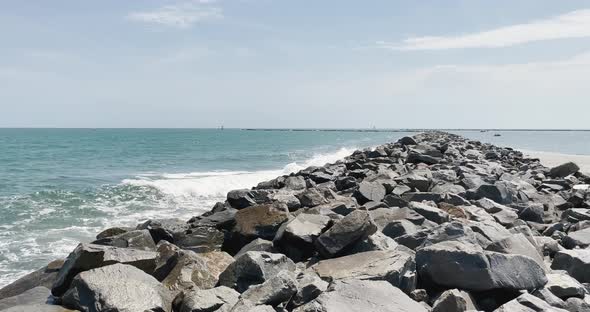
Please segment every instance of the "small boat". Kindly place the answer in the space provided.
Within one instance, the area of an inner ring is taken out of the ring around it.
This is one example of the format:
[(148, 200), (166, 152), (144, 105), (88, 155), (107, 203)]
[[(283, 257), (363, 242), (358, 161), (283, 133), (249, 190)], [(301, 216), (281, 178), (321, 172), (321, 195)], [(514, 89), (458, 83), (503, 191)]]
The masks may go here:
[(495, 136), (493, 137), (499, 137), (502, 135), (497, 133), (493, 135)]

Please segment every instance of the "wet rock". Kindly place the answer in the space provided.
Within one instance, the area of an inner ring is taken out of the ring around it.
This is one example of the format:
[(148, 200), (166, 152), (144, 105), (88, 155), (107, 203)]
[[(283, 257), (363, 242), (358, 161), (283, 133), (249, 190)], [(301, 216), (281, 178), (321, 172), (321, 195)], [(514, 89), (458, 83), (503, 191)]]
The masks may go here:
[(158, 254), (156, 252), (114, 247), (89, 244), (80, 244), (68, 257), (61, 268), (52, 289), (52, 294), (56, 296), (61, 296), (69, 287), (72, 280), (78, 273), (97, 268), (110, 265), (117, 263), (128, 264), (148, 273), (152, 273), (155, 268)]
[(151, 219), (137, 226), (137, 230), (148, 230), (153, 240), (156, 245), (159, 241), (163, 240), (174, 243), (174, 236), (185, 231), (189, 229), (189, 224), (186, 222), (179, 219)]
[(347, 256), (320, 261), (311, 268), (323, 279), (328, 280), (356, 279), (365, 280), (384, 280), (399, 288), (403, 288), (403, 280), (405, 275), (415, 271), (415, 264), (413, 255), (407, 252), (398, 250), (389, 250), (385, 251), (372, 251), (359, 253)]
[(555, 167), (554, 167), (550, 169), (549, 174), (551, 177), (558, 178), (562, 178), (576, 173), (581, 169), (574, 163), (572, 162), (568, 162)]
[(62, 298), (64, 306), (85, 311), (171, 311), (172, 296), (155, 278), (132, 266), (119, 263), (82, 272), (74, 278), (69, 289)]
[(397, 312), (401, 311), (424, 312), (428, 311), (422, 305), (416, 302), (411, 299), (399, 289), (386, 282), (382, 281), (354, 280), (347, 280), (337, 281), (331, 285), (329, 291), (323, 293), (314, 300), (304, 305), (293, 310), (295, 312), (315, 312), (319, 311), (328, 312), (359, 311), (367, 311), (368, 306), (372, 312)]
[(238, 209), (242, 209), (251, 206), (256, 205), (256, 201), (252, 197), (250, 194), (250, 190), (246, 189), (241, 189), (237, 190), (233, 190), (227, 193), (227, 200), (230, 205), (234, 208)]
[(476, 191), (476, 195), (478, 199), (487, 198), (497, 203), (504, 204), (509, 204), (513, 202), (513, 196), (515, 196), (515, 191), (510, 187), (508, 183), (504, 182), (498, 182), (493, 185), (487, 184), (483, 184), (478, 187)]
[(233, 288), (240, 292), (244, 292), (249, 286), (263, 283), (277, 274), (281, 271), (285, 270), (291, 272), (295, 271), (295, 265), (286, 255), (265, 252), (249, 251), (237, 258), (233, 263), (229, 265), (219, 278), (219, 285)]
[(376, 225), (371, 220), (370, 215), (365, 211), (357, 210), (352, 212), (336, 223), (324, 233), (319, 236), (315, 242), (315, 246), (322, 256), (327, 257), (334, 257), (350, 246), (374, 233), (377, 229)]
[(481, 291), (495, 289), (533, 289), (543, 286), (547, 281), (544, 270), (531, 258), (519, 255), (509, 255), (493, 252), (483, 251), (479, 246), (450, 241), (446, 241), (418, 250), (416, 256), (417, 269), (420, 276), (436, 284), (445, 286), (471, 290)]
[(276, 234), (281, 224), (288, 220), (289, 214), (287, 207), (283, 204), (264, 204), (245, 208), (237, 212), (235, 216), (236, 224), (233, 231), (237, 246), (241, 249), (244, 245), (257, 238), (272, 240)]
[(411, 137), (406, 136), (401, 138), (400, 138), (397, 142), (403, 145), (417, 145), (417, 142)]
[(261, 305), (266, 304), (274, 306), (287, 301), (297, 292), (297, 284), (293, 273), (285, 271), (281, 271), (276, 275), (267, 280), (263, 284), (254, 285), (249, 288), (242, 294), (241, 298), (252, 302), (257, 305)]
[(183, 296), (179, 311), (180, 312), (198, 312), (221, 311), (229, 311), (238, 301), (240, 294), (233, 289), (223, 286), (203, 290), (199, 289), (189, 291)]
[(93, 244), (113, 246), (123, 248), (129, 248), (145, 250), (156, 250), (156, 245), (153, 239), (148, 230), (136, 230), (130, 231), (118, 235), (105, 238), (94, 241)]
[(129, 227), (113, 227), (104, 230), (98, 234), (97, 233), (96, 239), (98, 240), (109, 237), (114, 236), (128, 232), (133, 230), (133, 228)]

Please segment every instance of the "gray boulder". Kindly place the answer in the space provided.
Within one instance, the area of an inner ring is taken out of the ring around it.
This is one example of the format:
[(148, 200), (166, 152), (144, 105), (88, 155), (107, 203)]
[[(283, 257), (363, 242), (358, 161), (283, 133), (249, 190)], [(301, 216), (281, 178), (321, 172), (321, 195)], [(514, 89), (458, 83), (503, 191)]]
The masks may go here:
[(41, 286), (48, 288), (52, 287), (57, 277), (58, 273), (64, 262), (62, 259), (53, 261), (46, 266), (38, 270), (24, 276), (0, 289), (0, 300), (6, 298), (18, 295), (28, 290)]
[(364, 204), (370, 201), (380, 202), (384, 198), (386, 194), (386, 190), (384, 186), (380, 183), (376, 182), (368, 182), (364, 181), (359, 184), (358, 189), (354, 195), (360, 205)]
[(576, 247), (585, 248), (590, 246), (590, 228), (586, 228), (581, 230), (575, 231), (570, 231), (567, 236), (562, 239), (563, 246), (567, 248), (572, 249)]
[(243, 246), (239, 251), (234, 257), (237, 258), (245, 253), (249, 251), (262, 251), (269, 252), (273, 253), (276, 252), (274, 245), (272, 241), (265, 240), (265, 239), (258, 238)]
[(321, 278), (325, 280), (359, 279), (360, 280), (384, 280), (399, 288), (404, 288), (404, 276), (411, 275), (415, 270), (415, 266), (414, 257), (411, 253), (399, 250), (388, 250), (384, 251), (374, 251), (364, 252), (342, 257), (325, 260), (323, 260), (312, 266), (312, 270)]
[(70, 289), (63, 295), (62, 300), (64, 306), (89, 312), (110, 311), (114, 312), (121, 311), (172, 311), (172, 295), (155, 278), (132, 266), (119, 263), (79, 273), (73, 280)]
[(277, 274), (264, 282), (264, 283), (252, 286), (243, 293), (240, 298), (247, 300), (257, 305), (263, 305), (265, 304), (275, 306), (281, 303), (287, 302), (293, 295), (297, 293), (297, 283), (295, 279), (294, 273), (286, 271), (282, 271)]
[(280, 272), (284, 270), (292, 272), (295, 270), (295, 264), (289, 258), (282, 254), (278, 254), (265, 252), (249, 251), (239, 257), (231, 264), (227, 268), (219, 277), (219, 285), (230, 287), (242, 293), (252, 285), (260, 284), (271, 278)]
[(241, 189), (237, 190), (233, 190), (227, 193), (227, 202), (234, 208), (238, 209), (242, 209), (251, 206), (256, 205), (256, 201), (255, 201), (250, 194), (250, 190), (246, 189)]
[(554, 272), (547, 274), (548, 283), (544, 286), (549, 290), (555, 295), (560, 298), (564, 300), (571, 297), (576, 297), (583, 298), (586, 293), (585, 287), (580, 283), (563, 271), (554, 271)]
[(543, 311), (560, 312), (567, 312), (567, 310), (562, 309), (551, 306), (546, 302), (530, 294), (524, 294), (504, 304), (493, 312), (539, 312)]
[(551, 177), (558, 178), (562, 178), (576, 173), (580, 170), (579, 166), (572, 162), (568, 162), (557, 166), (550, 169), (549, 174)]
[(408, 205), (409, 208), (421, 215), (425, 217), (426, 219), (439, 224), (450, 221), (450, 217), (448, 213), (438, 208), (424, 203), (414, 202), (410, 202)]
[(279, 229), (274, 239), (274, 242), (280, 250), (292, 259), (296, 261), (305, 259), (312, 255), (314, 251), (313, 243), (317, 238), (326, 228), (330, 224), (331, 220), (328, 216), (301, 213), (291, 220), (284, 223)]
[(377, 228), (375, 224), (372, 221), (368, 212), (360, 210), (355, 210), (337, 222), (325, 232), (319, 236), (315, 242), (315, 246), (322, 256), (327, 257), (327, 258), (336, 256), (348, 247), (352, 246), (357, 242), (376, 232)]
[(502, 204), (510, 204), (513, 202), (513, 198), (516, 194), (514, 190), (509, 183), (500, 181), (492, 185), (490, 184), (483, 184), (478, 187), (476, 191), (476, 197), (479, 199), (483, 198), (487, 198), (495, 202)]
[(181, 233), (189, 229), (189, 224), (185, 221), (178, 219), (172, 218), (170, 219), (151, 219), (137, 226), (136, 230), (148, 230), (153, 239), (156, 244), (161, 240), (165, 240), (169, 242), (174, 243), (174, 238), (176, 234)]
[(0, 300), (0, 311), (16, 306), (23, 305), (35, 305), (37, 304), (42, 305), (53, 302), (50, 291), (47, 287), (39, 286), (28, 290), (18, 295), (11, 297), (5, 298)]
[(69, 287), (72, 280), (78, 273), (97, 268), (117, 263), (128, 264), (138, 268), (150, 274), (154, 271), (158, 255), (156, 252), (133, 249), (115, 247), (89, 244), (80, 244), (68, 257), (60, 270), (52, 289), (52, 294), (56, 296), (61, 296)]
[(181, 248), (196, 252), (219, 251), (224, 241), (224, 234), (215, 227), (208, 225), (197, 225), (183, 232), (178, 233), (174, 233), (174, 243)]
[(432, 306), (433, 307), (432, 312), (447, 312), (451, 311), (456, 312), (462, 312), (470, 310), (477, 310), (474, 300), (469, 293), (456, 289), (451, 289), (443, 292), (435, 301)]
[(185, 250), (178, 253), (170, 259), (167, 263), (169, 270), (162, 281), (163, 285), (172, 290), (182, 290), (191, 288), (208, 289), (215, 287), (218, 282), (220, 274), (235, 260), (228, 253), (215, 251), (202, 253), (195, 253), (191, 251)]
[(356, 280), (343, 280), (334, 282), (330, 287), (329, 291), (323, 293), (314, 300), (293, 310), (293, 312), (352, 312), (361, 311), (384, 312), (427, 312), (426, 308), (411, 299), (399, 289), (386, 282), (382, 281)]
[(518, 255), (508, 255), (495, 252), (483, 251), (479, 246), (451, 241), (447, 241), (423, 248), (417, 251), (416, 258), (416, 263), (419, 276), (435, 284), (469, 290), (481, 291), (495, 289), (532, 289), (542, 287), (547, 281), (543, 268), (529, 257)]
[(291, 304), (295, 307), (300, 306), (318, 297), (322, 293), (328, 289), (329, 283), (323, 280), (316, 274), (312, 272), (306, 271), (297, 276), (297, 293), (293, 297)]
[(97, 240), (91, 243), (101, 245), (106, 245), (123, 248), (129, 248), (145, 250), (156, 250), (156, 245), (153, 239), (148, 230), (133, 230), (117, 235)]
[(222, 311), (228, 311), (238, 302), (240, 294), (233, 289), (223, 286), (203, 290), (201, 289), (196, 289), (189, 291), (183, 295), (179, 310), (179, 312), (199, 312)]
[(496, 241), (486, 247), (486, 250), (498, 252), (506, 254), (515, 254), (520, 255), (527, 256), (534, 260), (541, 267), (545, 269), (546, 268), (545, 263), (542, 256), (534, 245), (528, 240), (524, 234), (520, 233), (504, 238)]
[(563, 250), (556, 253), (552, 263), (551, 268), (555, 270), (563, 270), (568, 272), (568, 274), (577, 280), (582, 283), (586, 283), (590, 282), (590, 250), (586, 249), (575, 249), (573, 250)]

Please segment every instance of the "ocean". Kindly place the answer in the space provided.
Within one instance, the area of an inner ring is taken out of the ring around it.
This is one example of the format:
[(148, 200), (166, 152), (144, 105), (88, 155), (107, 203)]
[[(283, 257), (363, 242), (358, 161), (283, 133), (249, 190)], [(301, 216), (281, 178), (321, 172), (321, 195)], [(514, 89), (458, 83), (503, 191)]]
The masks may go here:
[[(150, 218), (175, 218), (188, 219), (209, 209), (218, 201), (224, 201), (227, 190), (251, 187), (262, 181), (300, 170), (311, 165), (320, 165), (340, 159), (357, 149), (376, 146), (416, 132), (387, 131), (379, 132), (353, 131), (252, 131), (231, 129), (0, 129), (0, 287), (5, 285), (57, 258), (64, 257), (80, 242), (90, 242), (99, 231), (112, 226), (133, 226)], [(531, 150), (590, 155), (590, 132), (536, 131), (523, 132), (503, 131), (459, 131), (458, 134), (499, 145)]]

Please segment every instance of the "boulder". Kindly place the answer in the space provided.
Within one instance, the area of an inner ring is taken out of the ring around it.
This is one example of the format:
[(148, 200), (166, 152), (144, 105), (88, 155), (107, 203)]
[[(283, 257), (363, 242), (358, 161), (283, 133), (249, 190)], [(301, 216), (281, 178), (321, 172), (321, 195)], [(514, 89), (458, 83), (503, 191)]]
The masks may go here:
[(133, 266), (119, 263), (81, 272), (71, 281), (71, 286), (62, 298), (63, 306), (84, 311), (163, 311), (167, 312), (172, 311), (172, 295), (153, 277)]
[(577, 280), (582, 283), (586, 283), (590, 282), (590, 250), (586, 249), (575, 249), (573, 250), (563, 250), (556, 253), (552, 263), (551, 268), (555, 270), (564, 270), (568, 272), (568, 274)]
[(281, 303), (286, 302), (291, 299), (291, 297), (297, 293), (297, 283), (295, 279), (294, 273), (286, 271), (282, 271), (277, 274), (264, 282), (264, 283), (252, 286), (243, 293), (240, 298), (247, 300), (257, 305), (263, 305), (265, 304), (275, 306)]
[(234, 257), (236, 258), (249, 251), (262, 251), (269, 252), (273, 253), (276, 252), (273, 242), (259, 238), (258, 238), (243, 246), (239, 251)]
[(95, 236), (97, 240), (109, 237), (114, 236), (128, 232), (133, 230), (133, 228), (131, 227), (114, 227), (103, 230)]
[(546, 302), (530, 294), (524, 294), (504, 304), (493, 312), (535, 312), (540, 311), (563, 312), (567, 312), (567, 310), (557, 308), (551, 306)]
[(567, 248), (572, 249), (576, 247), (585, 248), (590, 246), (590, 228), (586, 228), (581, 230), (575, 231), (570, 231), (567, 236), (562, 239), (563, 246)]
[(145, 250), (156, 250), (156, 245), (153, 239), (148, 230), (133, 230), (118, 235), (112, 236), (94, 241), (92, 244), (105, 245), (123, 248), (129, 248)]
[(547, 274), (548, 283), (544, 286), (551, 292), (558, 297), (564, 300), (571, 297), (576, 297), (583, 298), (586, 293), (585, 287), (580, 283), (573, 278), (568, 275), (563, 271), (554, 271), (554, 272)]
[(256, 205), (255, 201), (250, 194), (250, 190), (246, 189), (241, 189), (237, 190), (233, 190), (227, 193), (227, 202), (234, 208), (238, 209), (242, 209), (251, 206)]
[(417, 143), (412, 137), (406, 136), (401, 138), (400, 138), (397, 142), (403, 145), (417, 145)]
[(319, 236), (315, 242), (315, 246), (322, 256), (329, 258), (337, 255), (344, 251), (347, 247), (351, 247), (357, 242), (376, 232), (377, 228), (375, 224), (371, 220), (371, 218), (367, 211), (355, 210), (337, 222), (325, 232)]
[(318, 297), (322, 293), (328, 289), (329, 283), (321, 279), (317, 274), (307, 271), (300, 273), (297, 277), (297, 293), (293, 297), (291, 304), (295, 307), (300, 306)]
[(580, 312), (590, 312), (590, 297), (589, 299), (587, 295), (584, 299), (582, 299), (575, 297), (570, 298), (566, 300), (566, 306), (568, 311), (573, 312), (571, 311)]
[(178, 219), (172, 218), (170, 219), (151, 219), (137, 226), (137, 230), (148, 230), (153, 240), (157, 244), (160, 240), (165, 240), (169, 242), (174, 243), (174, 236), (189, 229), (189, 224), (185, 221)]
[(224, 233), (213, 226), (207, 225), (198, 225), (200, 226), (195, 226), (183, 232), (175, 233), (174, 238), (174, 243), (183, 249), (191, 250), (192, 251), (197, 252), (220, 251), (223, 243), (224, 243)]
[(427, 281), (440, 285), (468, 290), (481, 291), (496, 289), (513, 289), (513, 290), (538, 288), (546, 284), (547, 280), (543, 268), (529, 257), (518, 255), (508, 255), (495, 252), (483, 251), (479, 246), (453, 241), (446, 241), (417, 250), (416, 263), (419, 276)]
[(474, 300), (469, 293), (456, 289), (451, 289), (443, 292), (435, 301), (432, 306), (433, 307), (432, 312), (446, 312), (450, 311), (457, 312), (461, 312), (471, 310), (477, 310)]
[(557, 166), (550, 169), (549, 174), (551, 177), (558, 178), (562, 178), (576, 173), (580, 170), (579, 166), (572, 162), (568, 162)]
[(213, 289), (197, 289), (189, 291), (182, 296), (182, 300), (178, 312), (199, 312), (222, 311), (228, 311), (238, 302), (240, 294), (233, 289), (223, 286), (212, 288)]
[(382, 201), (386, 194), (385, 187), (381, 183), (375, 182), (368, 182), (364, 181), (359, 184), (358, 189), (354, 195), (358, 203), (362, 205), (370, 201), (378, 202)]
[(528, 240), (524, 234), (519, 233), (511, 236), (506, 237), (496, 241), (486, 247), (486, 250), (491, 251), (498, 252), (506, 254), (515, 254), (520, 255), (527, 256), (534, 260), (541, 267), (545, 269), (545, 263), (542, 256), (534, 245)]
[(235, 259), (225, 252), (216, 251), (201, 253), (195, 253), (189, 250), (185, 250), (177, 253), (174, 257), (170, 258), (166, 264), (169, 270), (162, 282), (162, 284), (171, 290), (182, 290), (191, 288), (208, 289), (215, 287), (218, 282), (220, 275)]
[(312, 301), (293, 310), (293, 312), (349, 312), (360, 311), (383, 312), (398, 312), (403, 311), (410, 312), (427, 312), (426, 308), (411, 299), (399, 289), (384, 281), (356, 280), (352, 279), (350, 280), (343, 280), (334, 282), (330, 287), (329, 291), (323, 293)]
[[(232, 253), (236, 252), (246, 244), (257, 238), (269, 240), (273, 239), (282, 223), (287, 221), (289, 217), (288, 209), (285, 204), (276, 203), (272, 204), (267, 204), (248, 207), (238, 211), (235, 216), (236, 224), (233, 230), (232, 242), (235, 246), (230, 249), (235, 249)], [(224, 244), (228, 244), (227, 239)]]
[(127, 264), (133, 266), (150, 274), (154, 271), (158, 254), (152, 251), (145, 251), (141, 250), (89, 244), (83, 244), (78, 245), (74, 251), (69, 255), (61, 268), (53, 285), (52, 290), (52, 294), (56, 296), (61, 296), (69, 287), (72, 280), (78, 273), (97, 268), (117, 263)]
[(515, 196), (515, 192), (513, 188), (506, 182), (497, 182), (494, 184), (483, 184), (478, 187), (475, 194), (478, 199), (487, 198), (497, 203), (504, 204), (511, 204), (513, 201), (513, 196)]
[(233, 288), (242, 293), (252, 285), (260, 284), (273, 277), (281, 271), (285, 270), (291, 272), (295, 271), (295, 264), (289, 258), (282, 254), (278, 254), (265, 252), (249, 251), (239, 257), (227, 267), (225, 271), (220, 274), (218, 285)]
[(285, 179), (284, 184), (284, 188), (291, 190), (302, 190), (306, 188), (306, 183), (304, 177), (300, 176), (290, 176), (286, 178)]
[(29, 305), (20, 305), (11, 307), (1, 311), (4, 312), (77, 312), (77, 310), (73, 310), (67, 309), (61, 306), (56, 305), (44, 304), (33, 304)]
[(386, 250), (384, 251), (375, 251), (363, 252), (347, 256), (325, 260), (323, 260), (312, 266), (312, 270), (321, 278), (328, 281), (347, 279), (372, 280), (384, 280), (399, 288), (403, 288), (404, 276), (415, 272), (415, 266), (414, 257), (411, 253), (399, 250)]
[(438, 208), (424, 203), (414, 202), (409, 202), (408, 207), (419, 214), (423, 216), (427, 219), (438, 224), (442, 224), (442, 223), (450, 221), (450, 217), (448, 213)]
[(314, 188), (310, 188), (297, 195), (297, 197), (303, 207), (314, 207), (319, 205), (326, 204), (329, 202), (325, 197), (318, 189)]
[(291, 220), (284, 223), (279, 229), (274, 239), (274, 243), (278, 246), (278, 249), (295, 261), (299, 261), (310, 257), (314, 251), (313, 243), (317, 238), (327, 227), (331, 223), (331, 219), (328, 216), (301, 213)]

